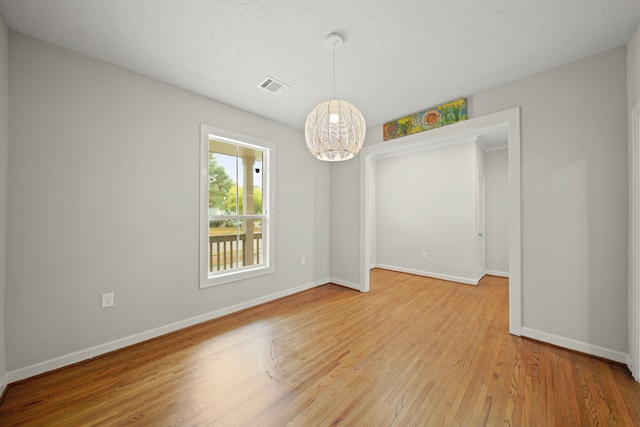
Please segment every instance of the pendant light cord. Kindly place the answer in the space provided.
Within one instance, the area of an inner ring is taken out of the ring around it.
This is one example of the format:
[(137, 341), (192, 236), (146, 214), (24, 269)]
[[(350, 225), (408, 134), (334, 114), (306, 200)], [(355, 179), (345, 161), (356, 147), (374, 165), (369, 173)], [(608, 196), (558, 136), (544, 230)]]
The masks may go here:
[(333, 45), (333, 96), (334, 100), (336, 97), (335, 92), (336, 94), (335, 87), (336, 73), (335, 58), (336, 42), (334, 42)]

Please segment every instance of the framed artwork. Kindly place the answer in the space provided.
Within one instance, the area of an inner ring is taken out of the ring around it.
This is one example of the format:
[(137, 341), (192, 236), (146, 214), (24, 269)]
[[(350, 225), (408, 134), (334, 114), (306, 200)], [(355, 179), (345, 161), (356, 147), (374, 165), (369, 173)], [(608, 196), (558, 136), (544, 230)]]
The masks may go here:
[(467, 111), (466, 98), (462, 98), (455, 101), (445, 103), (429, 109), (388, 122), (383, 125), (383, 140), (385, 141), (443, 126), (467, 119)]

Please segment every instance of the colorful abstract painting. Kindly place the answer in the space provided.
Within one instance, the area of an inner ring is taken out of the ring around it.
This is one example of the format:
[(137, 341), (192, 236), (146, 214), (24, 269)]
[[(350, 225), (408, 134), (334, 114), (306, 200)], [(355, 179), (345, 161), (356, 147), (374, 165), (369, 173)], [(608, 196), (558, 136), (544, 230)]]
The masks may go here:
[(455, 101), (447, 103), (383, 124), (383, 139), (385, 141), (439, 127), (447, 125), (467, 119), (466, 102), (466, 98), (462, 98)]

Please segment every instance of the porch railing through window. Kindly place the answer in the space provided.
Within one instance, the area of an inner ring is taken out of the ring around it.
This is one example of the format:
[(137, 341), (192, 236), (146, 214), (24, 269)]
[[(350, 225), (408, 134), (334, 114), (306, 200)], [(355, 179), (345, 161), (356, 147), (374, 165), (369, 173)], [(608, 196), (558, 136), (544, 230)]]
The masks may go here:
[[(242, 267), (246, 265), (257, 265), (261, 263), (262, 249), (261, 250), (262, 232), (253, 233), (253, 242), (248, 247), (245, 234), (235, 235), (213, 235), (209, 236), (209, 270), (210, 272)], [(248, 250), (254, 253), (247, 258), (248, 262), (245, 262), (245, 252)]]

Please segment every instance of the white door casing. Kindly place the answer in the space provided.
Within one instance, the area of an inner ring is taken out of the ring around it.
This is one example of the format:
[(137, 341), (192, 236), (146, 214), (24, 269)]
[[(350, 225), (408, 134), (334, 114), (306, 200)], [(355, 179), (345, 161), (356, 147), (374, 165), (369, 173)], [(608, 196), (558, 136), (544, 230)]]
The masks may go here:
[(640, 382), (640, 101), (632, 108), (630, 120), (631, 126), (631, 135), (629, 144), (629, 300), (628, 309), (629, 345), (629, 358), (627, 363), (635, 380)]
[(477, 235), (476, 239), (477, 249), (476, 253), (477, 263), (477, 276), (478, 282), (486, 273), (486, 190), (485, 177), (478, 172), (477, 177), (476, 216), (477, 225), (476, 227)]

